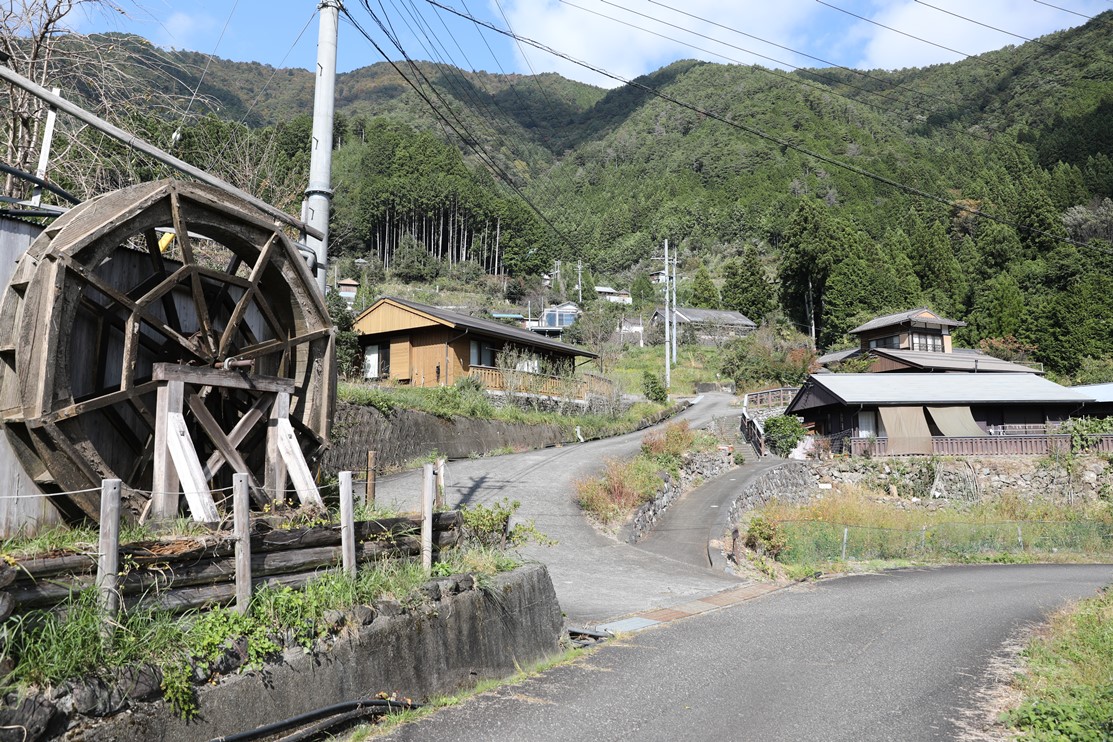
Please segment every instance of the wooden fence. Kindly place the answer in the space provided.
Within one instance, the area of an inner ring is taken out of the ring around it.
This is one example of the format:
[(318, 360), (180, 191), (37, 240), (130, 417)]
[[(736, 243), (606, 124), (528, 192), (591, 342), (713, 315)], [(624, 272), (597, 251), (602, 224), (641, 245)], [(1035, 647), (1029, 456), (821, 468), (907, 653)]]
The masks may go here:
[[(1066, 453), (1070, 451), (1071, 437), (1065, 434), (1051, 434), (1037, 435), (1016, 434), (1004, 435), (964, 437), (932, 437), (932, 455), (945, 456), (1017, 456), (1021, 455), (1040, 456)], [(882, 457), (887, 456), (887, 438), (844, 438), (839, 440), (831, 436), (828, 440), (832, 453), (848, 453), (855, 456), (867, 456)], [(1113, 435), (1103, 435), (1096, 438), (1089, 450), (1095, 453), (1113, 453)]]
[(604, 377), (594, 374), (584, 374), (583, 376), (570, 378), (519, 371), (505, 371), (497, 367), (473, 366), (469, 370), (469, 375), (482, 383), (485, 389), (513, 393), (531, 394), (580, 400), (584, 400), (591, 396), (607, 396), (614, 392), (614, 383)]
[(787, 406), (799, 390), (799, 387), (784, 387), (747, 393), (744, 397), (743, 404), (743, 409), (767, 407)]
[[(302, 588), (319, 570), (339, 566), (353, 574), (358, 563), (390, 558), (422, 557), (426, 569), (441, 551), (458, 545), (461, 536), (462, 518), (460, 511), (433, 512), (436, 484), (424, 484), (423, 515), (356, 521), (352, 518), (350, 472), (342, 472), (341, 485), (341, 523), (293, 528), (274, 527), (265, 517), (250, 523), (246, 517), (247, 487), (240, 499), (243, 511), (236, 531), (216, 531), (204, 537), (178, 537), (110, 546), (118, 530), (119, 517), (101, 521), (101, 537), (96, 552), (54, 554), (24, 559), (0, 567), (0, 621), (13, 613), (57, 607), (77, 591), (96, 585), (106, 612), (139, 605), (177, 612), (233, 603), (243, 611), (254, 589), (266, 583)], [(112, 507), (113, 480), (106, 481), (106, 510)], [(437, 480), (427, 473), (429, 483)], [(347, 498), (343, 492), (348, 479)]]

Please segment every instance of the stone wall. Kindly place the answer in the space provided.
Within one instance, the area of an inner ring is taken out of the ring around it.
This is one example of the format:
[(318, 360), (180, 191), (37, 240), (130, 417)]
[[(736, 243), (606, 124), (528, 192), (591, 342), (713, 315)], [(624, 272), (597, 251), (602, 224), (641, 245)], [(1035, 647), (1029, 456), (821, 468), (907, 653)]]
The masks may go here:
[(338, 618), (338, 630), (308, 653), (298, 647), (288, 648), (280, 660), (259, 670), (237, 674), (234, 668), (216, 684), (198, 686), (199, 716), (188, 723), (178, 718), (164, 702), (129, 701), (126, 696), (107, 696), (121, 701), (111, 717), (97, 719), (75, 713), (71, 697), (65, 714), (66, 697), (42, 700), (51, 732), (32, 730), (26, 741), (58, 737), (86, 742), (121, 740), (205, 740), (240, 732), (340, 702), (373, 696), (381, 691), (420, 701), (432, 695), (446, 695), (473, 686), (482, 679), (504, 677), (558, 652), (563, 619), (546, 567), (535, 564), (493, 578), (489, 589), (477, 589), (471, 576), (442, 578), (424, 587), (425, 601), (415, 605), (386, 601), (356, 608)]
[(733, 467), (733, 453), (728, 449), (709, 452), (690, 453), (684, 456), (682, 461), (679, 482), (667, 472), (661, 472), (662, 482), (661, 488), (653, 500), (640, 507), (634, 514), (623, 530), (623, 539), (629, 543), (636, 543), (646, 536), (653, 528), (664, 513), (682, 494), (702, 482), (718, 476)]
[(819, 492), (818, 482), (811, 462), (788, 462), (764, 473), (742, 490), (731, 504), (728, 516), (728, 524), (736, 524), (743, 513), (759, 507), (775, 499), (792, 503), (804, 503)]

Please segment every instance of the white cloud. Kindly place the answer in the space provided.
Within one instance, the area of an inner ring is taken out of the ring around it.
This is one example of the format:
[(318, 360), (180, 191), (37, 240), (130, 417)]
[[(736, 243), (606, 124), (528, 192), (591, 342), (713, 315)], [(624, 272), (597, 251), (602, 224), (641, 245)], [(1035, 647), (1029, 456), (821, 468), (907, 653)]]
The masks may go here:
[[(813, 0), (783, 0), (773, 3), (731, 2), (708, 0), (503, 0), (502, 7), (514, 31), (591, 65), (629, 80), (680, 59), (692, 58), (784, 68), (824, 66), (818, 61), (760, 41), (766, 40), (833, 63), (867, 69), (892, 69), (956, 61), (963, 57), (940, 46), (972, 55), (1024, 41), (910, 0), (830, 0), (832, 5), (938, 44), (931, 45), (853, 17)], [(1030, 38), (1086, 22), (1084, 18), (1029, 0), (923, 0), (934, 6)], [(526, 45), (524, 50), (534, 71), (554, 71), (571, 78), (608, 87), (621, 83)], [(1084, 0), (1071, 4), (1076, 13), (1094, 15), (1109, 7), (1100, 0)], [(503, 26), (497, 3), (490, 1), (490, 13)], [(528, 70), (518, 50), (520, 69)]]
[[(519, 35), (534, 39), (572, 57), (630, 80), (679, 59), (698, 58), (719, 62), (759, 63), (768, 66), (784, 66), (753, 54), (765, 55), (792, 65), (809, 64), (789, 52), (732, 32), (737, 30), (792, 47), (807, 20), (815, 15), (819, 6), (811, 0), (786, 0), (776, 4), (724, 3), (719, 0), (623, 0), (612, 5), (602, 0), (513, 0), (502, 4), (513, 30)], [(620, 83), (525, 45), (525, 52), (535, 71), (555, 71), (572, 78), (612, 88)], [(682, 28), (704, 35), (695, 36)], [(686, 44), (704, 48), (702, 52)], [(498, 17), (497, 7), (491, 10)]]
[[(904, 33), (899, 33), (860, 21), (854, 30), (867, 38), (854, 64), (861, 68), (895, 69), (958, 61), (965, 55), (975, 55), (1010, 45), (1017, 45), (1059, 29), (1081, 25), (1085, 19), (1031, 0), (980, 0), (976, 3), (953, 0), (927, 0), (920, 2), (884, 3), (876, 13), (867, 17)], [(1090, 15), (1100, 13), (1104, 6), (1093, 2), (1075, 4), (1077, 11)], [(903, 34), (910, 34), (926, 41), (920, 41)]]
[(207, 37), (217, 28), (217, 21), (209, 15), (203, 14), (189, 14), (179, 11), (175, 11), (158, 26), (151, 39), (153, 43), (165, 48), (170, 48), (196, 50), (212, 46)]

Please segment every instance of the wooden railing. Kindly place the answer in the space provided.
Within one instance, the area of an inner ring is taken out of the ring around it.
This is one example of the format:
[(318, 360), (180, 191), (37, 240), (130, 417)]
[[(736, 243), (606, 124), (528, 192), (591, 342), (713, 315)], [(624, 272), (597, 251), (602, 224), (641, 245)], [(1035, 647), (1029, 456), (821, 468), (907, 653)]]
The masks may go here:
[(784, 387), (747, 393), (744, 397), (743, 404), (744, 409), (764, 407), (787, 406), (799, 390), (799, 387)]
[[(1012, 456), (1021, 455), (1040, 456), (1069, 452), (1071, 444), (1070, 436), (1065, 434), (1051, 434), (1035, 435), (1016, 434), (972, 437), (932, 437), (932, 455), (947, 456)], [(862, 456), (887, 457), (887, 438), (851, 438), (838, 441), (839, 445), (835, 445), (837, 436), (829, 436), (832, 452)], [(1101, 435), (1090, 447), (1090, 451), (1096, 453), (1113, 453), (1113, 435)]]
[(583, 400), (590, 396), (607, 396), (614, 392), (614, 384), (609, 379), (595, 374), (585, 374), (581, 377), (570, 378), (519, 371), (505, 372), (497, 367), (473, 366), (469, 370), (469, 376), (476, 378), (482, 383), (485, 389), (497, 391), (567, 398)]

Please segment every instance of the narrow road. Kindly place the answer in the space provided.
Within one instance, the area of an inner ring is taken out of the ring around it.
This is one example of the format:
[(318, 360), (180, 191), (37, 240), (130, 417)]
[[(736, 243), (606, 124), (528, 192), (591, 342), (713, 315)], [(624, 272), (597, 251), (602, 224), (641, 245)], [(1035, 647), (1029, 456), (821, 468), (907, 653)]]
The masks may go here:
[[(607, 459), (629, 458), (638, 451), (644, 431), (618, 437), (568, 446), (497, 457), (450, 462), (447, 473), (446, 496), (447, 505), (489, 503), (505, 498), (521, 501), (520, 518), (534, 520), (539, 530), (559, 542), (553, 547), (525, 547), (524, 556), (547, 564), (563, 609), (571, 624), (588, 625), (640, 611), (670, 606), (737, 585), (738, 578), (639, 549), (603, 535), (590, 526), (574, 500), (575, 481), (599, 473)], [(420, 486), (419, 471), (381, 479), (376, 492), (380, 502), (406, 510), (417, 509)], [(731, 395), (709, 394), (679, 416), (697, 427), (717, 417), (739, 414), (730, 407)]]
[(767, 472), (783, 463), (783, 459), (768, 458), (763, 460), (755, 460), (707, 482), (681, 497), (666, 512), (653, 530), (637, 544), (637, 548), (671, 559), (704, 568), (711, 568), (713, 564), (708, 544), (710, 540), (720, 538), (727, 527), (727, 512), (735, 494)]
[(577, 664), (555, 668), (523, 683), (489, 692), (416, 723), (404, 725), (385, 738), (390, 740), (595, 741), (753, 740), (770, 741), (953, 740), (960, 737), (962, 719), (975, 704), (990, 660), (1010, 638), (1067, 601), (1090, 595), (1113, 580), (1113, 567), (1074, 565), (986, 565), (887, 572), (800, 585), (748, 602), (618, 639)]

